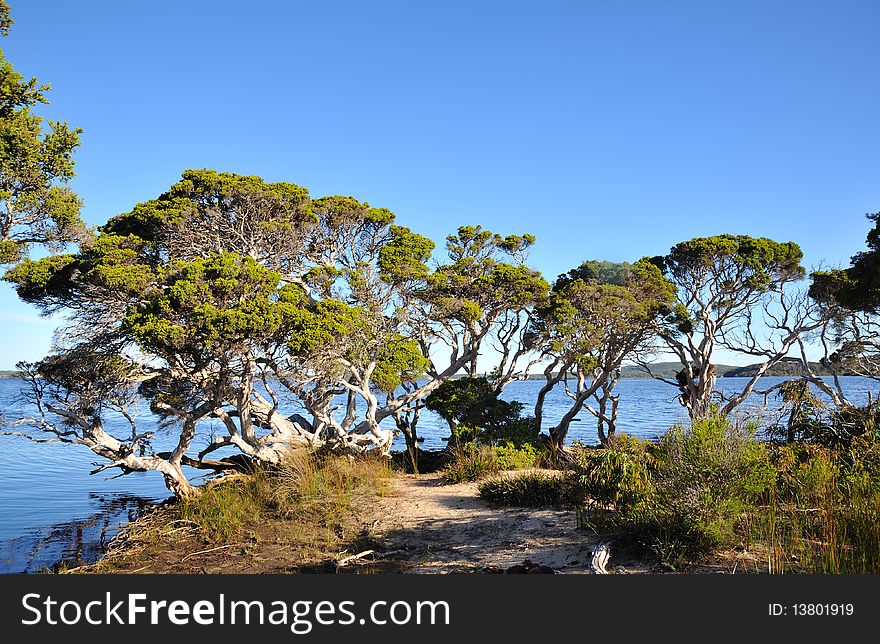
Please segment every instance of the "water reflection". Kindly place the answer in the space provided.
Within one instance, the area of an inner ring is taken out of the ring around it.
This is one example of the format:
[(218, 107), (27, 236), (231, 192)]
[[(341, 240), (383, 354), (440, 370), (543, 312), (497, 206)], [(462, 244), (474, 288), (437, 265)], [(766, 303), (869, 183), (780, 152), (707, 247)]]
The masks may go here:
[(105, 552), (108, 544), (122, 526), (136, 519), (153, 502), (140, 497), (127, 495), (105, 495), (89, 493), (89, 502), (99, 508), (98, 512), (86, 518), (47, 526), (43, 528), (28, 531), (21, 536), (0, 542), (0, 573), (31, 573), (45, 571), (56, 571), (61, 567), (71, 567), (97, 561)]

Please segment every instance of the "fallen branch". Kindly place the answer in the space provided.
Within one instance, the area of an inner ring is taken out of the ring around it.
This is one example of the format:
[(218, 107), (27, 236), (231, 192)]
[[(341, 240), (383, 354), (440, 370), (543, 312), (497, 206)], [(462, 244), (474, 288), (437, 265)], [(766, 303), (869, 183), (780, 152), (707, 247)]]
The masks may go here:
[(245, 544), (237, 543), (239, 544), (230, 544), (226, 545), (199, 551), (189, 554), (184, 557), (180, 560), (182, 562), (189, 558), (197, 555), (204, 554), (216, 551), (227, 548), (236, 547), (240, 547)]
[(353, 561), (358, 560), (370, 555), (375, 555), (374, 550), (367, 550), (360, 553), (346, 557), (342, 559), (337, 562), (337, 568), (345, 565)]

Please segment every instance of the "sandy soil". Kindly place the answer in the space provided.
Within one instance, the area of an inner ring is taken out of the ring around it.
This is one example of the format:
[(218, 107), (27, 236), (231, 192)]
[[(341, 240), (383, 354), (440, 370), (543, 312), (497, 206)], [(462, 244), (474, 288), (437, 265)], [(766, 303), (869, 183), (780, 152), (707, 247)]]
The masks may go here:
[[(381, 535), (384, 554), (378, 553), (376, 558), (400, 564), (402, 571), (412, 573), (501, 572), (526, 560), (552, 569), (559, 573), (588, 573), (592, 550), (601, 540), (599, 536), (587, 530), (577, 528), (575, 513), (571, 510), (493, 507), (477, 497), (477, 483), (443, 484), (435, 473), (418, 476), (403, 475), (396, 477), (394, 494), (382, 500), (372, 531)], [(648, 572), (647, 564), (615, 555), (613, 546), (609, 573)]]

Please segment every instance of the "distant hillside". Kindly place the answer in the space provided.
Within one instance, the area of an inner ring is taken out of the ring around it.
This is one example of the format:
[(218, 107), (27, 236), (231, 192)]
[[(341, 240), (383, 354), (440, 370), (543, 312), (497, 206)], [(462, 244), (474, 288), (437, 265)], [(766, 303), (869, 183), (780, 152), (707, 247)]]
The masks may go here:
[[(654, 376), (663, 378), (674, 379), (677, 373), (682, 369), (682, 365), (678, 362), (658, 362), (650, 365), (651, 372)], [(625, 379), (650, 378), (651, 377), (641, 366), (624, 366), (621, 370), (621, 377)], [(719, 364), (715, 366), (719, 376), (726, 374), (729, 370), (745, 368)]]
[[(769, 369), (765, 374), (769, 376), (800, 376), (805, 374), (800, 360), (796, 358), (786, 358)], [(738, 366), (718, 364), (716, 368), (719, 377), (752, 377), (760, 366), (760, 363), (744, 366)], [(681, 364), (677, 362), (661, 362), (650, 365), (652, 372), (659, 377), (674, 379), (677, 372), (681, 370)], [(635, 366), (625, 366), (621, 371), (622, 378), (645, 378), (649, 377), (641, 367)], [(816, 375), (830, 375), (830, 372), (817, 362), (811, 362), (811, 366)]]
[[(802, 376), (806, 374), (800, 359), (794, 358), (785, 358), (767, 371), (765, 375), (778, 376)], [(754, 375), (760, 365), (754, 364), (752, 365), (732, 368), (724, 373), (724, 377), (750, 377)], [(811, 368), (815, 374), (820, 376), (831, 375), (830, 371), (817, 362), (810, 362)]]
[(4, 370), (0, 370), (0, 378), (11, 378), (20, 377), (21, 373), (17, 371)]

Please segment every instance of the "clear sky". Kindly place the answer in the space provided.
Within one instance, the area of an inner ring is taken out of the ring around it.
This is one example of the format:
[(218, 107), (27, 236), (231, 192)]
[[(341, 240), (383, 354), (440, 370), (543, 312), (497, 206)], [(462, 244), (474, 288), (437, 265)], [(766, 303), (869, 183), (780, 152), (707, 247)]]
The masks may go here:
[[(799, 242), (807, 265), (844, 263), (865, 244), (866, 213), (880, 211), (880, 38), (880, 3), (870, 0), (729, 0), (478, 2), (199, 1), (10, 0), (15, 24), (0, 46), (19, 72), (52, 84), (51, 103), (39, 113), (84, 128), (73, 186), (85, 201), (85, 218), (94, 225), (164, 191), (187, 168), (204, 167), (299, 183), (315, 195), (348, 194), (395, 211), (399, 221), (440, 242), (460, 224), (479, 224), (502, 233), (532, 232), (539, 239), (530, 262), (551, 278), (589, 258), (621, 261), (665, 253), (675, 241), (727, 231)], [(0, 285), (0, 369), (47, 353), (52, 327)]]

